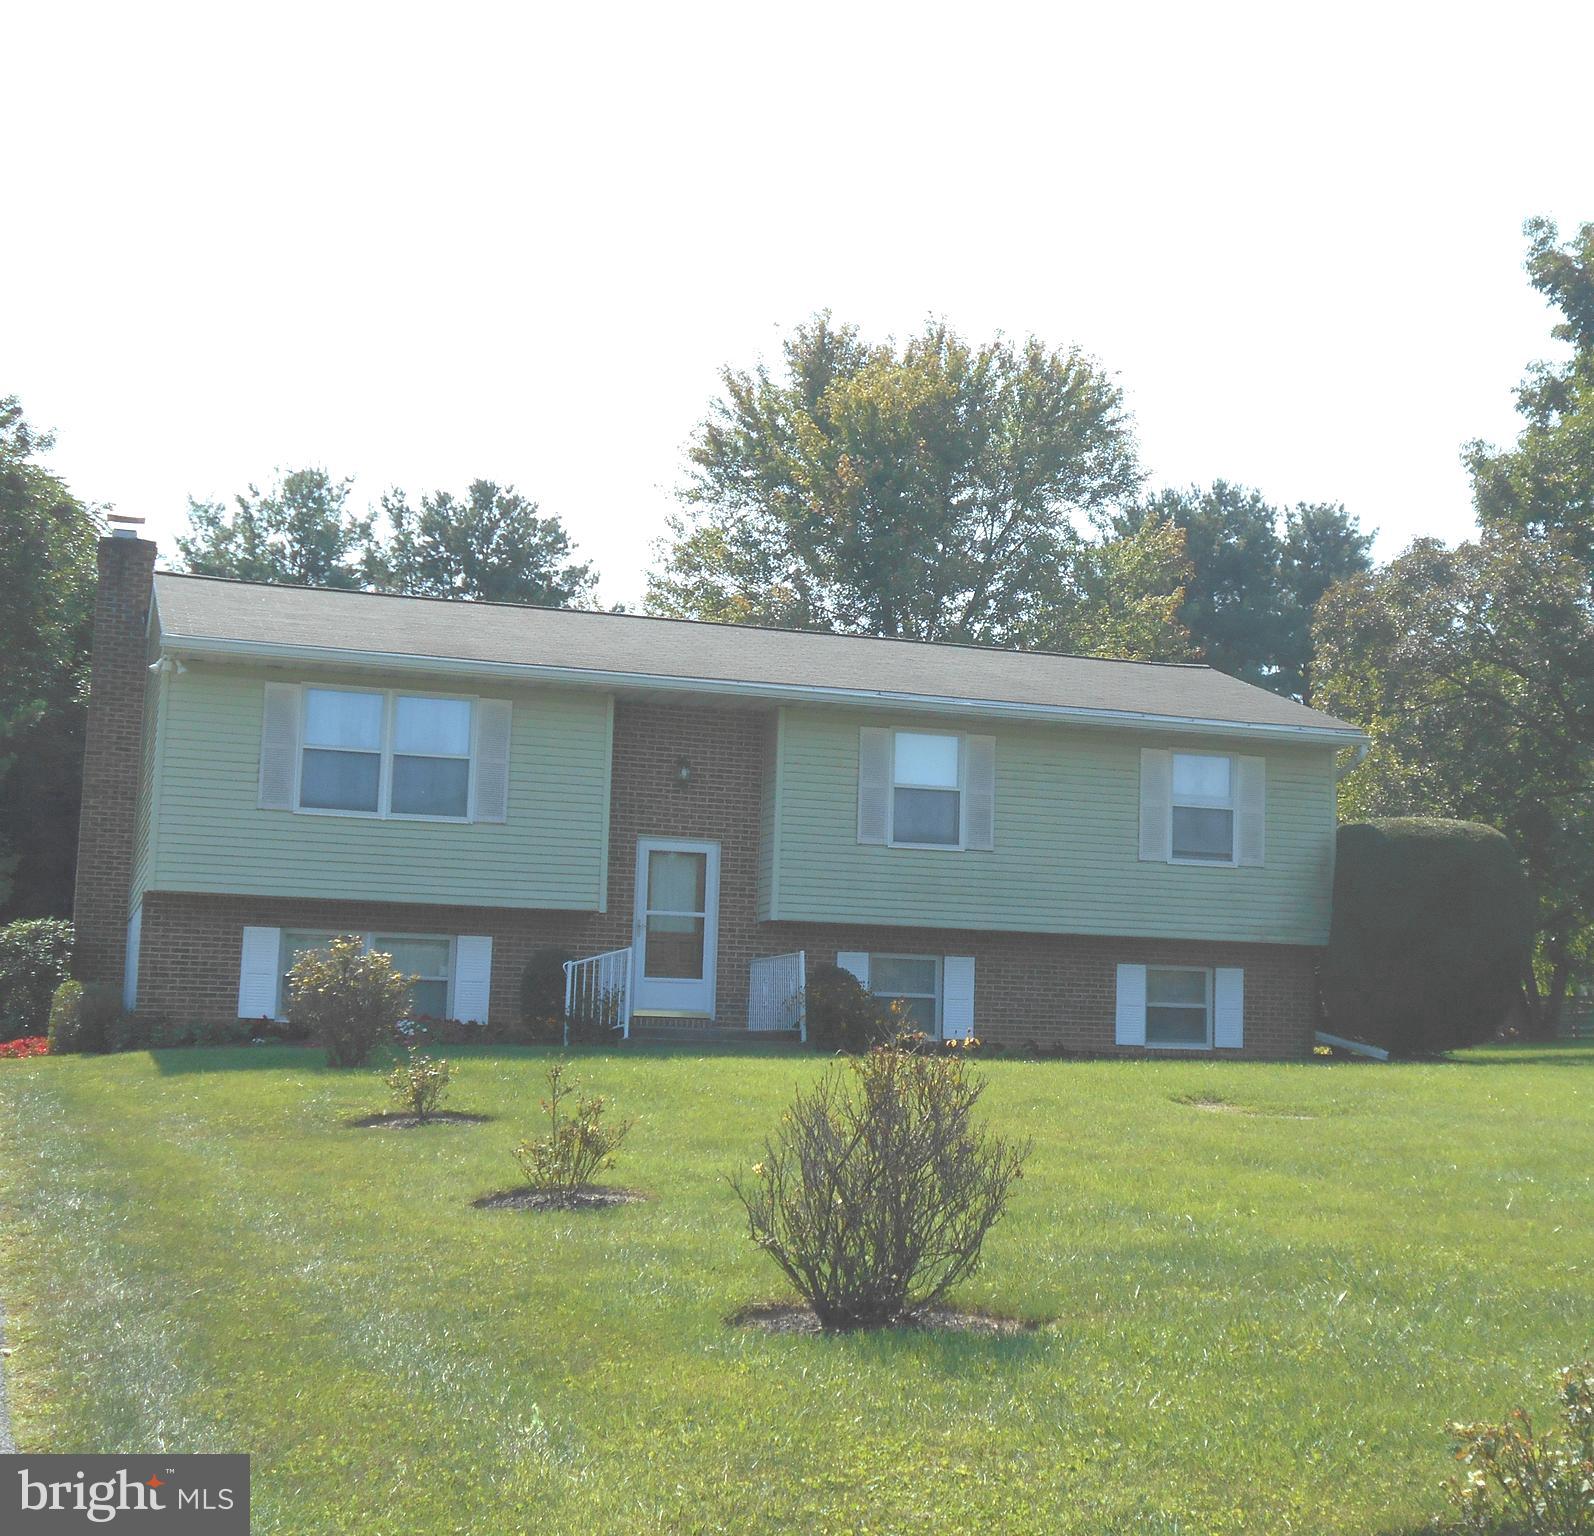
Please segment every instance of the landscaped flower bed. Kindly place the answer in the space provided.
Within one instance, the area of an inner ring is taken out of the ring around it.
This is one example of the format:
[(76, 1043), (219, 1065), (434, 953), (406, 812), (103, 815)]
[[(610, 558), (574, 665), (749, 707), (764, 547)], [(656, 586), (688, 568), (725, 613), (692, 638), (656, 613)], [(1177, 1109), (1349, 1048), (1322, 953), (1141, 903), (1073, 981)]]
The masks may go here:
[(42, 1036), (23, 1037), (0, 1043), (0, 1059), (17, 1059), (47, 1054), (48, 1044), (47, 1038)]

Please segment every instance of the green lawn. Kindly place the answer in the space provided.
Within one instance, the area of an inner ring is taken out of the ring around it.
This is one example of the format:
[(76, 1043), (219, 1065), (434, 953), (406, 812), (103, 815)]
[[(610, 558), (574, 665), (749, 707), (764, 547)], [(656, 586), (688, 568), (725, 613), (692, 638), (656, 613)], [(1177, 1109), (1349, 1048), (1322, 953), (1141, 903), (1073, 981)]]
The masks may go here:
[[(580, 1052), (578, 1069), (638, 1122), (613, 1178), (652, 1191), (655, 1202), (576, 1216), (473, 1211), (470, 1198), (517, 1181), (507, 1149), (532, 1123), (544, 1053), (467, 1050), (451, 1104), (497, 1118), (406, 1133), (347, 1130), (344, 1117), (382, 1105), (375, 1074), (326, 1071), (312, 1052), (270, 1047), (0, 1063), (0, 1294), (11, 1314), (9, 1371), (18, 1439), (25, 1450), (248, 1450), (259, 1532), (1116, 1532), (1407, 1532), (1441, 1509), (1446, 1420), (1547, 1404), (1553, 1368), (1594, 1352), (1594, 1048), (1495, 1049), (1425, 1066), (1139, 1062), (988, 1064), (990, 1115), (1037, 1142), (1030, 1169), (963, 1302), (1054, 1321), (1027, 1337), (775, 1337), (723, 1324), (739, 1304), (784, 1293), (778, 1272), (750, 1246), (722, 1173), (752, 1160), (794, 1085), (819, 1069), (811, 1057)], [(1195, 1108), (1180, 1096), (1217, 1096), (1251, 1113)]]

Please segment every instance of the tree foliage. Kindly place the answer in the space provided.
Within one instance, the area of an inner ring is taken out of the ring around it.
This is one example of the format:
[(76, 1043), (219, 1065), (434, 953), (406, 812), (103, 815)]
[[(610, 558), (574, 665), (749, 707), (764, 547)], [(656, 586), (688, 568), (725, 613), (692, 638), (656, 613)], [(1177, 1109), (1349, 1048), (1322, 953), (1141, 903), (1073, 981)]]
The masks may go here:
[(933, 640), (1012, 644), (1059, 625), (1049, 614), (1082, 541), (1075, 522), (1135, 492), (1139, 479), (1132, 433), (1116, 383), (1077, 349), (1050, 350), (1038, 340), (969, 343), (944, 323), (932, 322), (904, 344), (872, 343), (823, 312), (796, 329), (783, 345), (783, 369), (723, 370), (722, 392), (688, 446), (691, 475), (647, 591), (650, 610), (671, 615)]
[(1302, 504), (1283, 510), (1270, 504), (1256, 491), (1218, 479), (1208, 489), (1167, 490), (1113, 513), (1110, 526), (1121, 537), (1132, 537), (1160, 524), (1171, 525), (1184, 533), (1187, 574), (1176, 618), (1188, 631), (1195, 653), (1215, 668), (1285, 695), (1310, 700), (1314, 681), (1311, 624), (1317, 602), (1332, 584), (1370, 569), (1371, 536), (1363, 533), (1340, 504)]
[(77, 825), (88, 655), (100, 520), (97, 511), (83, 503), (40, 461), (53, 445), (52, 436), (28, 425), (17, 397), (0, 398), (0, 634), (0, 915), (45, 915), (69, 913)]
[(324, 468), (291, 470), (265, 491), (252, 484), (227, 507), (224, 503), (189, 500), (190, 533), (176, 540), (182, 560), (188, 571), (248, 581), (352, 589), (366, 584), (366, 568), (373, 541), (374, 516), (357, 514), (348, 507), (350, 481), (334, 479)]
[(1483, 822), (1507, 834), (1523, 861), (1535, 889), (1541, 967), (1527, 994), (1541, 1026), (1553, 1024), (1594, 914), (1594, 611), (1586, 571), (1562, 538), (1500, 527), (1452, 550), (1433, 540), (1420, 540), (1388, 566), (1330, 589), (1318, 608), (1319, 704), (1366, 727), (1373, 740), (1368, 761), (1345, 781), (1341, 809), (1354, 817), (1428, 815)]
[(373, 543), (369, 574), (379, 590), (415, 595), (555, 606), (591, 604), (596, 578), (593, 566), (573, 559), (573, 547), (559, 518), (541, 515), (538, 506), (511, 487), (478, 478), (461, 499), (445, 491), (422, 495), (414, 508), (403, 490), (391, 491), (382, 502), (393, 532), (384, 546)]
[(1582, 225), (1573, 239), (1562, 245), (1556, 224), (1538, 217), (1525, 224), (1530, 249), (1526, 265), (1531, 283), (1562, 315), (1551, 335), (1571, 345), (1571, 357), (1558, 364), (1541, 362), (1533, 366), (1516, 394), (1525, 425), (1514, 447), (1501, 451), (1475, 440), (1466, 450), (1477, 513), (1485, 524), (1561, 534), (1566, 548), (1594, 573), (1594, 222)]

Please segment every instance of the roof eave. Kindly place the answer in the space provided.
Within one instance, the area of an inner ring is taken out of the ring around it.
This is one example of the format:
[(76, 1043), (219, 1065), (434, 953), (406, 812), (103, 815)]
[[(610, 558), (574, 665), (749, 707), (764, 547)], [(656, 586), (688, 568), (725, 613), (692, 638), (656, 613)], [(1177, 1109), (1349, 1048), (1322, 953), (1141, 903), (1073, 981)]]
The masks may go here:
[(1066, 705), (1053, 705), (903, 692), (679, 676), (350, 649), (219, 637), (163, 634), (162, 650), (191, 656), (372, 667), (389, 671), (547, 683), (751, 698), (776, 703), (806, 703), (900, 708), (935, 714), (987, 716), (1018, 720), (1066, 721), (1144, 731), (1251, 737), (1350, 746), (1369, 739), (1353, 727), (1262, 723)]

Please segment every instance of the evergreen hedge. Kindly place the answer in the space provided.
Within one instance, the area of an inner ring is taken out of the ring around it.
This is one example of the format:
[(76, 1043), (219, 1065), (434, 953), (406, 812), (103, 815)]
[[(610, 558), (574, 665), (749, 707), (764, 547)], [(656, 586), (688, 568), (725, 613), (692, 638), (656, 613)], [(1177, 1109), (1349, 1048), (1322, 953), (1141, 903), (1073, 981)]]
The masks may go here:
[(1322, 973), (1323, 1000), (1329, 1031), (1378, 1044), (1398, 1055), (1429, 1054), (1474, 1044), (1495, 1034), (1518, 995), (1531, 950), (1533, 919), (1531, 895), (1512, 845), (1500, 832), (1478, 823), (1410, 817), (1345, 824), (1339, 827), (1330, 942)]

